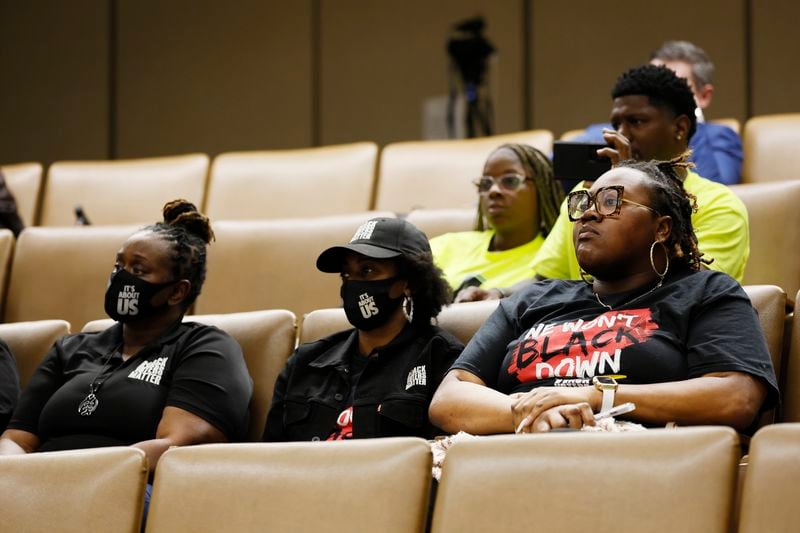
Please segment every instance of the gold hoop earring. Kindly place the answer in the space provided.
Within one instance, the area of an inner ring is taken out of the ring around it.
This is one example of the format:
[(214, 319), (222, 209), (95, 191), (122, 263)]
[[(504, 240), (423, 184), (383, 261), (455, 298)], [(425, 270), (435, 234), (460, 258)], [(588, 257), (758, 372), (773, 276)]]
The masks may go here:
[[(663, 242), (655, 240), (652, 244), (650, 250), (650, 260), (651, 266), (655, 274), (663, 281), (666, 276), (669, 269), (670, 264), (670, 260), (667, 246)], [(665, 252), (666, 265), (662, 274), (658, 271), (654, 261), (654, 249), (656, 244), (660, 244)]]
[(593, 278), (586, 272), (581, 268), (580, 270), (580, 274), (581, 278), (587, 285), (592, 286), (593, 286)]

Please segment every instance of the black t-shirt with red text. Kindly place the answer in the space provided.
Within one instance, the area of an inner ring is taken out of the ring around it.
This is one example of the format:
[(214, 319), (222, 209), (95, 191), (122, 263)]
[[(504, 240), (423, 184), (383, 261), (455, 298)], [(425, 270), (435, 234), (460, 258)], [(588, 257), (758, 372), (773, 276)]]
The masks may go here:
[(769, 354), (757, 316), (746, 294), (736, 281), (721, 272), (701, 271), (671, 275), (660, 288), (645, 287), (637, 291), (602, 297), (611, 310), (599, 304), (590, 286), (581, 281), (549, 280), (535, 284), (504, 301), (475, 335), (452, 368), (466, 370), (481, 378), (488, 386), (505, 393), (524, 392), (540, 386), (581, 386), (590, 384), (593, 376), (614, 376), (619, 383), (644, 384), (685, 380), (713, 372), (736, 371), (753, 375), (766, 381), (769, 391), (764, 410), (777, 402), (778, 390)]

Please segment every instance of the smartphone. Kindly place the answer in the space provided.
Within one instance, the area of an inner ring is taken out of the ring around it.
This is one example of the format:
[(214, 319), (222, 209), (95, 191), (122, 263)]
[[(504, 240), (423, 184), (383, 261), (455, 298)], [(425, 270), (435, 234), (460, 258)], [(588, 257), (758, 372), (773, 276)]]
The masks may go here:
[(576, 181), (583, 180), (594, 180), (612, 168), (610, 158), (597, 156), (597, 150), (608, 147), (604, 143), (588, 143), (561, 141), (555, 141), (553, 148), (553, 159), (554, 175), (555, 179)]

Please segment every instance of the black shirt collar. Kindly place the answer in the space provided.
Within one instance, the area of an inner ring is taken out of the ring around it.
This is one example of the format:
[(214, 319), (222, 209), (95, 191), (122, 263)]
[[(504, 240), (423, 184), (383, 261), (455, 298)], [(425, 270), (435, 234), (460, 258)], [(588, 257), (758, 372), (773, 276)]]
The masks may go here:
[[(345, 341), (336, 344), (330, 349), (326, 351), (309, 364), (309, 366), (319, 368), (332, 367), (349, 367), (351, 354), (358, 354), (358, 333), (356, 329), (353, 329)], [(399, 351), (419, 338), (419, 332), (408, 323), (399, 334), (387, 344), (381, 347), (376, 348), (372, 353), (387, 354)]]

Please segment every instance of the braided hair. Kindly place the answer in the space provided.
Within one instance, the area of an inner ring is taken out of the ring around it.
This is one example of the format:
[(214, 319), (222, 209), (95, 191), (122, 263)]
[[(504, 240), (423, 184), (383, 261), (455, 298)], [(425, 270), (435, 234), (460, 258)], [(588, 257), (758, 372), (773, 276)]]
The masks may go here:
[(163, 208), (163, 221), (144, 228), (172, 244), (173, 275), (176, 280), (187, 279), (191, 285), (190, 291), (183, 302), (184, 309), (188, 309), (199, 295), (206, 276), (206, 246), (215, 237), (208, 218), (199, 212), (194, 204), (186, 200), (176, 199), (165, 204)]
[(650, 190), (652, 208), (662, 215), (669, 215), (672, 220), (672, 228), (665, 244), (671, 260), (693, 271), (700, 271), (701, 263), (710, 264), (713, 260), (702, 259), (703, 253), (699, 251), (697, 238), (692, 225), (691, 215), (697, 210), (696, 197), (685, 190), (682, 180), (678, 173), (679, 169), (687, 169), (695, 166), (687, 160), (692, 152), (688, 150), (679, 156), (669, 161), (644, 161), (628, 160), (620, 162), (617, 168), (624, 167), (640, 171), (648, 177), (647, 184)]
[[(550, 159), (539, 150), (531, 146), (524, 144), (507, 143), (496, 148), (492, 153), (505, 149), (511, 150), (516, 155), (535, 185), (537, 195), (540, 226), (539, 230), (543, 237), (547, 236), (559, 215), (560, 206), (565, 196), (564, 192), (560, 184), (553, 178), (553, 168)], [(479, 204), (475, 230), (480, 231), (486, 230)]]

